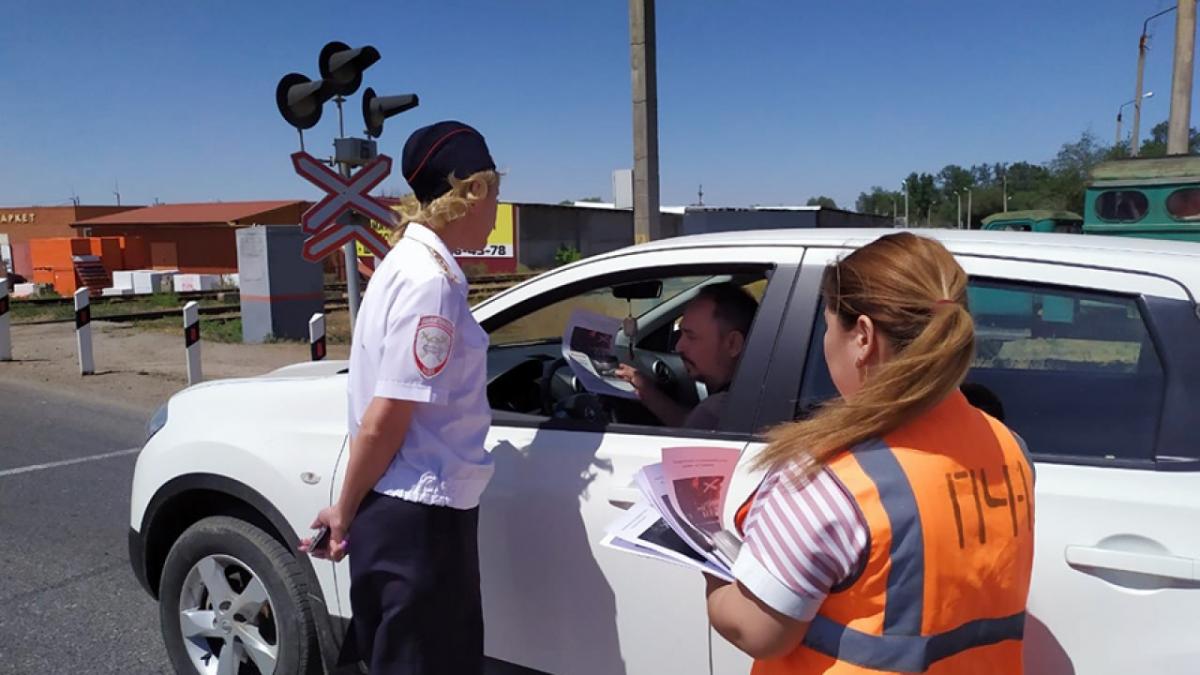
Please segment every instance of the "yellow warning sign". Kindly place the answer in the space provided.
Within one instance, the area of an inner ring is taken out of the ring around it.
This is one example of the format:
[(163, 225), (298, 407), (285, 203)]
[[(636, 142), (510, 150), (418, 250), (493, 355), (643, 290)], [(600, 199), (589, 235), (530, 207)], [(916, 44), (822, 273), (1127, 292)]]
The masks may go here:
[[(497, 208), (495, 225), (488, 238), (487, 243), (482, 249), (470, 250), (456, 249), (450, 250), (455, 257), (484, 257), (511, 258), (515, 256), (514, 208), (512, 204), (500, 203)], [(391, 230), (381, 225), (376, 221), (371, 221), (371, 226), (387, 240), (391, 236)], [(358, 257), (371, 257), (371, 252), (360, 244), (356, 244)]]

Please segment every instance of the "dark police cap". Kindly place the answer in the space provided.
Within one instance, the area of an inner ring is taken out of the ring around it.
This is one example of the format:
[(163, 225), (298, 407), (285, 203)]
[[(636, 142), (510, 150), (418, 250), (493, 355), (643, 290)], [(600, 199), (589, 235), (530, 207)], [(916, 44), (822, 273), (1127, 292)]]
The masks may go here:
[(416, 198), (423, 203), (427, 203), (448, 192), (451, 188), (447, 177), (453, 173), (458, 179), (464, 179), (479, 171), (496, 169), (482, 134), (468, 125), (455, 121), (443, 121), (417, 130), (410, 136), (405, 145), (402, 158), (402, 171)]

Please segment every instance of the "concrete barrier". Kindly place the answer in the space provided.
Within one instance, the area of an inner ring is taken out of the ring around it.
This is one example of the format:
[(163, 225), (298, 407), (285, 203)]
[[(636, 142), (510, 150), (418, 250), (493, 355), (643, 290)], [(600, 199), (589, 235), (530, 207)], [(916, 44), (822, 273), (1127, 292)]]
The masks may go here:
[(89, 289), (85, 287), (77, 290), (74, 294), (74, 301), (77, 348), (79, 359), (81, 376), (94, 374), (95, 370), (93, 355), (92, 334), (89, 293)]
[(325, 315), (322, 313), (316, 313), (310, 318), (309, 325), (310, 355), (312, 361), (319, 361), (324, 359), (327, 354), (326, 325)]
[(195, 301), (189, 301), (183, 308), (183, 321), (188, 381), (189, 386), (202, 382), (200, 333), (199, 314), (199, 303)]

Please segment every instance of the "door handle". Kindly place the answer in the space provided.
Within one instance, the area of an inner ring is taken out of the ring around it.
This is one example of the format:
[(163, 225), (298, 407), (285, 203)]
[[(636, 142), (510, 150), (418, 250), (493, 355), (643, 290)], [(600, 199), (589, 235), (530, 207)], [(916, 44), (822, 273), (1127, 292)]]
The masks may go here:
[(641, 500), (643, 496), (641, 491), (637, 487), (630, 486), (622, 488), (613, 488), (609, 490), (608, 500), (610, 504), (619, 508), (626, 509), (630, 508), (633, 504)]
[(1114, 570), (1177, 580), (1190, 581), (1200, 580), (1200, 562), (1195, 559), (1157, 554), (1148, 554), (1072, 545), (1065, 548), (1066, 562), (1073, 567)]

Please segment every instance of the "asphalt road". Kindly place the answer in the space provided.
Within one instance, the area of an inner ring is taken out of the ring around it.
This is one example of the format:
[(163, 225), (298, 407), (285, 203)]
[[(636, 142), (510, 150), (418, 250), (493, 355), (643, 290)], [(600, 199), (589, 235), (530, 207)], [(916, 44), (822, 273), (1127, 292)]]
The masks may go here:
[(152, 411), (110, 402), (98, 402), (27, 386), (0, 382), (0, 651), (0, 673), (40, 674), (77, 673), (172, 673), (160, 636), (156, 603), (140, 588), (129, 567), (127, 547), (130, 484), (137, 454), (129, 451), (142, 443), (145, 423)]

